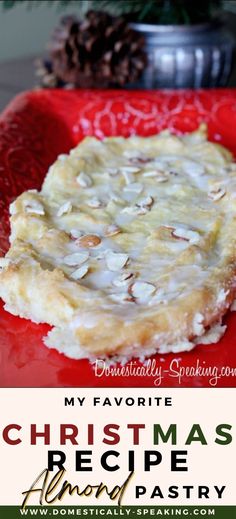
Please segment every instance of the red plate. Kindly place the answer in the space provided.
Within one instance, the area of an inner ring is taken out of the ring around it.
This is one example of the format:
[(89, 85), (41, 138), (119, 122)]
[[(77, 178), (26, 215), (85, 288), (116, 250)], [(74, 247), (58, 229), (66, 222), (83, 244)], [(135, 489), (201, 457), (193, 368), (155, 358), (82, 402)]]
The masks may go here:
[[(236, 154), (236, 90), (227, 90), (134, 92), (128, 91), (62, 91), (58, 90), (30, 92), (19, 96), (5, 110), (0, 119), (0, 252), (4, 254), (8, 247), (9, 226), (8, 221), (8, 207), (10, 202), (25, 189), (39, 188), (49, 165), (54, 161), (58, 154), (66, 152), (86, 135), (95, 135), (100, 138), (104, 136), (117, 135), (128, 136), (132, 134), (151, 135), (167, 127), (177, 132), (193, 131), (202, 120), (208, 122), (210, 139), (223, 143)], [(228, 325), (226, 334), (218, 344), (196, 347), (192, 352), (182, 353), (177, 356), (170, 354), (163, 356), (157, 355), (151, 359), (152, 365), (143, 366), (138, 362), (129, 363), (123, 373), (117, 371), (109, 372), (109, 366), (104, 373), (101, 364), (99, 373), (86, 360), (80, 361), (71, 360), (54, 350), (49, 350), (43, 345), (42, 338), (50, 327), (46, 325), (36, 325), (26, 320), (15, 317), (4, 311), (1, 303), (0, 310), (0, 387), (39, 387), (43, 386), (62, 387), (114, 387), (118, 386), (133, 387), (137, 386), (184, 387), (236, 387), (236, 314), (231, 313), (225, 318)]]

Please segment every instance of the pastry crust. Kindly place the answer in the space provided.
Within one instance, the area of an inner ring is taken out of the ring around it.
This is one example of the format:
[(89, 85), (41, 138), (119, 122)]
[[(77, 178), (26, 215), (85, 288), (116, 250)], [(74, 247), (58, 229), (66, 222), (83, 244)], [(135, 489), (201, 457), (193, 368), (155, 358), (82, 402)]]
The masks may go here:
[[(61, 155), (50, 168), (40, 192), (33, 190), (23, 193), (11, 206), (11, 248), (1, 261), (0, 294), (8, 311), (36, 322), (46, 322), (53, 326), (44, 343), (73, 358), (105, 356), (144, 357), (156, 351), (162, 352), (190, 350), (198, 343), (208, 341), (204, 334), (209, 327), (219, 322), (234, 299), (235, 292), (236, 224), (236, 166), (229, 151), (219, 145), (208, 142), (205, 125), (201, 125), (197, 131), (181, 137), (173, 136), (167, 130), (154, 137), (107, 138), (102, 141), (89, 137), (67, 155)], [(210, 342), (216, 342), (216, 333), (208, 334)], [(217, 327), (219, 337), (226, 327)]]

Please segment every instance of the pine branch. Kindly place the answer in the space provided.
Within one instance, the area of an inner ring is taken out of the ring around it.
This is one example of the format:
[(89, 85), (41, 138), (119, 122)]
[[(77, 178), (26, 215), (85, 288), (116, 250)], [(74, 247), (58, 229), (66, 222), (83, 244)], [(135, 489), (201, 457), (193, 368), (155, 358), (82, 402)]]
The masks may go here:
[[(129, 21), (135, 22), (167, 24), (187, 24), (202, 23), (211, 20), (214, 16), (215, 12), (221, 8), (225, 4), (229, 4), (229, 2), (224, 2), (221, 0), (199, 0), (195, 1), (191, 0), (55, 0), (46, 2), (49, 6), (63, 10), (70, 5), (75, 8), (80, 16), (84, 14), (85, 10), (92, 9), (101, 11), (104, 10), (116, 15), (123, 15), (127, 17)], [(4, 10), (8, 10), (18, 5), (24, 4), (26, 7), (31, 8), (38, 5), (45, 4), (45, 0), (38, 1), (16, 0), (0, 0)]]

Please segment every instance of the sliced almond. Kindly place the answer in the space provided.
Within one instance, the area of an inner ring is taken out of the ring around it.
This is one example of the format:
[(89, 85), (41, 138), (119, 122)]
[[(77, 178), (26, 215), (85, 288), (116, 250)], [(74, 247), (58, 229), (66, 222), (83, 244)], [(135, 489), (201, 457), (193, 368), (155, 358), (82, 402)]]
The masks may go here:
[(160, 226), (159, 229), (167, 229), (171, 231), (174, 231), (175, 229), (175, 227), (167, 224), (164, 224)]
[(151, 178), (155, 178), (155, 180), (156, 182), (163, 183), (168, 181), (168, 177), (166, 173), (160, 170), (151, 170), (149, 171), (145, 171), (143, 174), (144, 177)]
[(220, 188), (213, 189), (208, 192), (208, 197), (214, 201), (217, 201), (224, 197), (226, 193), (226, 190), (224, 188), (218, 187)]
[(105, 259), (108, 269), (112, 271), (118, 271), (122, 269), (127, 263), (129, 259), (128, 255), (127, 254), (119, 253), (111, 251), (108, 251), (106, 254)]
[(143, 156), (138, 156), (129, 159), (129, 163), (137, 166), (137, 167), (152, 161), (153, 159), (149, 157)]
[(147, 197), (140, 199), (134, 206), (130, 206), (126, 207), (121, 211), (131, 215), (144, 215), (148, 213), (151, 209), (152, 206), (154, 202), (154, 200), (152, 196), (147, 196)]
[(143, 190), (144, 186), (140, 183), (131, 183), (123, 187), (124, 192), (128, 192), (140, 194)]
[(140, 170), (140, 168), (135, 166), (123, 166), (119, 168), (119, 171), (123, 174), (127, 173), (134, 174), (139, 172)]
[(163, 172), (163, 171), (160, 170), (160, 171), (156, 169), (157, 170), (146, 170), (143, 174), (144, 177), (155, 177), (159, 174), (161, 174), (162, 176)]
[(118, 287), (127, 286), (130, 282), (135, 276), (132, 272), (125, 271), (113, 280), (112, 283), (113, 285)]
[(82, 234), (82, 232), (81, 231), (76, 229), (72, 229), (70, 232), (70, 235), (72, 239), (78, 239)]
[(72, 210), (72, 205), (71, 201), (69, 201), (65, 202), (62, 206), (60, 206), (57, 212), (57, 216), (60, 217), (64, 214), (67, 214), (71, 212)]
[(172, 230), (171, 235), (175, 238), (184, 240), (190, 242), (191, 244), (195, 244), (199, 242), (200, 238), (200, 236), (198, 232), (196, 231), (186, 229), (179, 227), (178, 228), (174, 228), (174, 230)]
[(112, 294), (109, 296), (111, 300), (115, 302), (116, 303), (120, 304), (135, 303), (135, 299), (130, 295), (126, 292), (120, 292), (118, 293)]
[(133, 183), (134, 180), (133, 173), (128, 172), (126, 171), (122, 171), (122, 174), (125, 180), (127, 186), (128, 185), (130, 184)]
[(136, 299), (145, 300), (149, 298), (155, 293), (156, 289), (155, 285), (151, 283), (142, 281), (137, 281), (133, 283), (132, 283), (129, 288), (129, 293)]
[(147, 207), (143, 207), (136, 205), (132, 206), (129, 206), (125, 207), (122, 211), (122, 213), (126, 213), (126, 214), (135, 216), (136, 215), (144, 215), (148, 213), (150, 209)]
[(140, 215), (146, 215), (149, 211), (150, 209), (147, 207), (141, 207), (137, 206), (137, 214)]
[(83, 266), (77, 269), (72, 273), (70, 277), (74, 279), (74, 280), (78, 280), (84, 278), (88, 272), (89, 271), (89, 267), (87, 265), (83, 265)]
[(115, 167), (107, 167), (105, 171), (111, 176), (116, 176), (119, 172), (119, 168)]
[(144, 198), (139, 200), (137, 203), (137, 206), (143, 208), (141, 207), (146, 208), (151, 208), (154, 202), (154, 200), (152, 196), (148, 196)]
[(105, 233), (104, 231), (105, 236), (111, 236), (119, 234), (121, 231), (120, 227), (115, 224), (112, 224), (108, 225), (105, 229)]
[(123, 153), (124, 156), (129, 159), (129, 163), (134, 165), (137, 166), (148, 163), (149, 162), (153, 159), (141, 153), (137, 150), (125, 150)]
[(86, 251), (81, 251), (83, 252), (74, 253), (66, 256), (63, 261), (65, 265), (72, 266), (80, 265), (84, 263), (88, 260), (89, 256), (89, 253)]
[(39, 202), (35, 200), (31, 200), (33, 201), (26, 201), (25, 204), (25, 210), (27, 213), (39, 215), (45, 215), (45, 211), (43, 205)]
[(91, 234), (89, 234), (87, 235), (81, 236), (76, 242), (77, 245), (81, 247), (90, 248), (98, 246), (101, 242), (101, 238), (99, 236)]
[(81, 172), (76, 178), (76, 180), (79, 185), (84, 188), (90, 187), (92, 185), (92, 181), (91, 177), (87, 174), (83, 172)]
[(104, 204), (101, 200), (97, 199), (99, 198), (93, 197), (95, 198), (92, 198), (87, 201), (87, 205), (92, 208), (97, 209), (95, 208), (100, 208), (105, 205)]

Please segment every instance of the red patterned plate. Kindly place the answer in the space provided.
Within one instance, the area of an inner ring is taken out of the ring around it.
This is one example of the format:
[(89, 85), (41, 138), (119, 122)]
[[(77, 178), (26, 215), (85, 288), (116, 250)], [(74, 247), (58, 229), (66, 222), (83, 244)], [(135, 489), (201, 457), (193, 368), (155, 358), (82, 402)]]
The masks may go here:
[[(236, 154), (236, 90), (223, 90), (134, 92), (128, 91), (62, 91), (58, 90), (29, 92), (21, 95), (11, 102), (0, 118), (0, 250), (1, 254), (7, 250), (9, 229), (8, 214), (9, 203), (25, 189), (39, 188), (49, 165), (54, 161), (58, 154), (66, 152), (86, 135), (95, 135), (100, 138), (104, 136), (117, 135), (128, 136), (132, 134), (151, 135), (167, 127), (177, 132), (193, 131), (201, 121), (206, 121), (209, 127), (210, 139), (221, 142)], [(226, 319), (228, 325), (227, 332), (220, 342), (214, 345), (198, 346), (191, 352), (176, 355), (170, 354), (163, 356), (155, 355), (145, 366), (134, 360), (125, 366), (91, 365), (87, 360), (79, 361), (71, 360), (54, 350), (49, 350), (43, 345), (42, 338), (50, 327), (46, 325), (36, 325), (26, 320), (15, 317), (4, 311), (1, 303), (0, 310), (0, 387), (7, 387), (114, 387), (118, 386), (133, 387), (145, 386), (150, 387), (236, 387), (236, 314), (229, 313)]]

